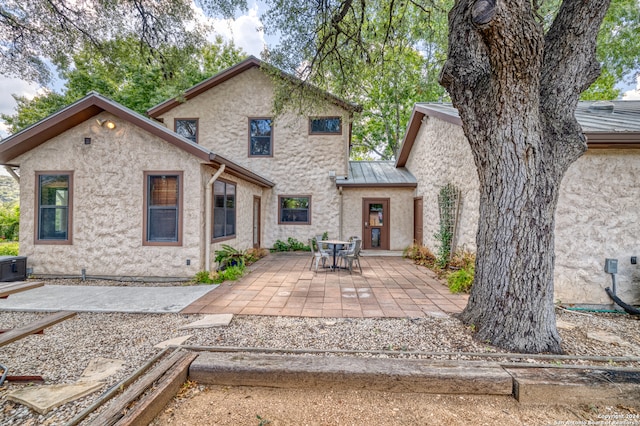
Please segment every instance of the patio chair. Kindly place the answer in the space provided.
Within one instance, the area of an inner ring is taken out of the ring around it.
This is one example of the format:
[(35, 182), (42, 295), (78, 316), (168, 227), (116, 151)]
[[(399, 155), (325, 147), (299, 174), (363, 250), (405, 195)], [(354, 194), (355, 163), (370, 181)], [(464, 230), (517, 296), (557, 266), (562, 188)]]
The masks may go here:
[(332, 250), (332, 245), (327, 244), (322, 242), (322, 235), (319, 235), (315, 237), (316, 243), (317, 241), (317, 246), (320, 252), (324, 254), (331, 255), (332, 251), (328, 249), (331, 248)]
[(309, 245), (310, 246), (313, 258), (310, 267), (310, 271), (315, 261), (315, 269), (317, 273), (320, 260), (322, 260), (322, 266), (325, 267), (326, 261), (330, 257), (328, 252), (324, 252), (324, 253), (319, 250), (320, 246), (315, 239), (308, 239)]
[(349, 249), (345, 251), (344, 255), (341, 253), (340, 260), (340, 264), (344, 260), (345, 264), (347, 265), (351, 275), (353, 267), (353, 263), (356, 262), (360, 270), (361, 275), (362, 274), (362, 270), (359, 258), (360, 258), (360, 252), (362, 240), (354, 240), (352, 244)]

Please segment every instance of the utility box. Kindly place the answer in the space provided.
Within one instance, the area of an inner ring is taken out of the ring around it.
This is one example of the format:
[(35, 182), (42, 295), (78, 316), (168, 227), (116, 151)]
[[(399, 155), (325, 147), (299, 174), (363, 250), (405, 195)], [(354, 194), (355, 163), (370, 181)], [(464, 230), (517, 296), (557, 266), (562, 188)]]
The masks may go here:
[(618, 270), (618, 259), (606, 258), (605, 261), (605, 265), (604, 270), (606, 273), (613, 274), (617, 274)]
[(27, 279), (27, 257), (23, 256), (0, 256), (0, 282), (19, 281), (23, 281)]

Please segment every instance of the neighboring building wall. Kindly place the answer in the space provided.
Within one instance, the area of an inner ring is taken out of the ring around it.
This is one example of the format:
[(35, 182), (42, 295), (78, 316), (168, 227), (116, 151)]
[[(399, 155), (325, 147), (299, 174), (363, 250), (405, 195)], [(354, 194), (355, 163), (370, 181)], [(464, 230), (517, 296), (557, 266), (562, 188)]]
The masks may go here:
[[(277, 239), (285, 240), (291, 236), (303, 241), (315, 234), (328, 231), (332, 234), (338, 234), (338, 222), (339, 196), (334, 183), (329, 178), (329, 171), (333, 170), (338, 175), (345, 175), (347, 171), (348, 153), (349, 117), (345, 110), (327, 102), (326, 106), (315, 111), (312, 116), (342, 116), (342, 135), (309, 135), (309, 114), (285, 113), (275, 121), (273, 133), (273, 157), (261, 158), (248, 156), (249, 136), (249, 118), (272, 117), (273, 95), (273, 85), (269, 77), (257, 68), (253, 68), (211, 89), (165, 113), (162, 117), (167, 127), (173, 129), (174, 118), (199, 118), (198, 143), (272, 181), (277, 185), (263, 194), (262, 201), (263, 247), (271, 247)], [(312, 225), (278, 225), (278, 195), (311, 195)]]
[[(204, 204), (201, 166), (197, 158), (138, 128), (105, 112), (69, 130), (14, 160), (20, 164), (21, 183), (20, 253), (29, 257), (28, 262), (35, 274), (66, 275), (80, 275), (83, 268), (89, 276), (154, 277), (193, 277), (199, 269), (202, 256), (202, 215)], [(143, 246), (143, 227), (145, 188), (144, 171), (180, 171), (184, 172), (182, 185), (184, 201), (182, 216), (183, 229), (182, 246)], [(36, 171), (73, 171), (73, 232), (71, 245), (56, 245), (34, 244), (35, 232), (36, 187), (35, 176)], [(99, 126), (94, 118), (114, 120), (118, 127), (112, 131)], [(84, 137), (91, 137), (91, 145), (84, 145)], [(186, 265), (186, 259), (191, 259), (191, 266)]]
[(604, 272), (605, 258), (618, 258), (617, 293), (626, 303), (640, 303), (640, 265), (630, 264), (630, 256), (640, 256), (638, 206), (640, 198), (640, 187), (637, 183), (640, 179), (640, 153), (636, 150), (593, 150), (588, 151), (568, 169), (563, 181), (556, 216), (556, 242), (555, 246), (556, 260), (556, 285), (555, 298), (565, 303), (607, 304), (612, 303), (603, 288), (612, 286), (612, 277)]
[[(345, 188), (343, 190), (343, 215), (342, 238), (353, 236), (363, 237), (363, 214), (362, 209), (364, 198), (388, 198), (390, 202), (390, 211), (389, 215), (390, 227), (390, 250), (403, 250), (413, 242), (413, 206), (414, 188)], [(330, 233), (330, 237), (335, 236)]]
[[(637, 219), (638, 201), (640, 197), (640, 187), (634, 183), (640, 179), (638, 168), (640, 153), (634, 150), (590, 150), (570, 167), (563, 180), (556, 214), (555, 249), (555, 299), (565, 303), (602, 305), (611, 303), (603, 288), (611, 285), (611, 276), (603, 272), (605, 258), (618, 258), (617, 294), (628, 303), (640, 303), (640, 265), (630, 265), (630, 256), (640, 255), (639, 239), (640, 223)], [(462, 201), (458, 226), (458, 246), (474, 251), (479, 207), (478, 179), (470, 148), (461, 127), (429, 116), (420, 129), (406, 167), (418, 180), (417, 196), (424, 196), (424, 243), (433, 250), (437, 250), (437, 243), (432, 236), (437, 232), (439, 223), (437, 197), (439, 189), (450, 181), (462, 190)]]
[(405, 167), (417, 178), (416, 197), (423, 197), (423, 241), (436, 254), (439, 244), (434, 236), (439, 230), (439, 218), (438, 195), (441, 188), (452, 182), (461, 192), (461, 197), (456, 236), (456, 249), (475, 251), (475, 241), (477, 229), (477, 219), (479, 208), (479, 189), (477, 173), (469, 145), (461, 127), (426, 115)]

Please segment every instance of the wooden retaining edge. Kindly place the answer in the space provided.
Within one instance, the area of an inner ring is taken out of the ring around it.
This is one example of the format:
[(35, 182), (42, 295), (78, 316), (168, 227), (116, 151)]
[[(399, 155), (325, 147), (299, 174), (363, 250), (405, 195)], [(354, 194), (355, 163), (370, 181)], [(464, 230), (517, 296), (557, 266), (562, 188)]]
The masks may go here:
[(21, 281), (16, 281), (18, 282), (0, 283), (0, 299), (5, 298), (12, 294), (24, 291), (43, 286), (45, 282), (39, 281), (35, 282)]
[(191, 363), (197, 356), (197, 354), (191, 353), (185, 355), (172, 369), (165, 374), (160, 382), (154, 387), (154, 391), (148, 394), (133, 407), (117, 424), (120, 426), (146, 426), (158, 415), (175, 396), (187, 379), (189, 367)]
[[(89, 425), (102, 426), (148, 424), (162, 409), (170, 399), (174, 396), (181, 385), (186, 381), (189, 366), (198, 354), (182, 351), (177, 351), (169, 357), (161, 361), (139, 380), (126, 389), (109, 407), (92, 421)], [(132, 410), (127, 411), (132, 402), (136, 400), (149, 388), (158, 381), (154, 391), (138, 401), (139, 406), (134, 406)]]
[(314, 357), (229, 353), (205, 353), (200, 354), (190, 367), (189, 378), (197, 383), (223, 385), (262, 386), (289, 388), (352, 389), (364, 389), (391, 392), (409, 392), (443, 394), (472, 394), (511, 395), (513, 391), (513, 379), (498, 363), (475, 362), (471, 361), (463, 363), (447, 361), (348, 357)]
[(51, 326), (63, 321), (76, 315), (76, 312), (62, 311), (50, 315), (28, 324), (24, 326), (12, 329), (4, 333), (0, 334), (0, 347), (6, 345), (22, 338), (28, 335), (37, 333)]

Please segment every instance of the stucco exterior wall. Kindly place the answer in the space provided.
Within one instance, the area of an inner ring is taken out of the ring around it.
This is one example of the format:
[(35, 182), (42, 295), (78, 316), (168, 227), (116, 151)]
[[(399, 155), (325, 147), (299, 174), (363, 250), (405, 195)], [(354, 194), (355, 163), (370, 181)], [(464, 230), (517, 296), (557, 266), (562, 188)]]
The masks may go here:
[[(563, 180), (556, 214), (555, 247), (555, 299), (565, 303), (596, 305), (610, 305), (611, 301), (603, 289), (611, 284), (611, 276), (603, 272), (605, 258), (618, 258), (617, 293), (626, 303), (640, 303), (640, 265), (630, 265), (630, 257), (640, 254), (638, 239), (640, 223), (637, 219), (637, 210), (640, 188), (637, 183), (640, 179), (640, 152), (633, 150), (590, 150), (570, 167)], [(470, 148), (460, 127), (429, 116), (421, 127), (406, 166), (418, 180), (417, 196), (424, 197), (424, 233), (425, 245), (437, 250), (437, 244), (433, 236), (437, 231), (439, 222), (437, 200), (438, 190), (450, 181), (463, 191), (457, 236), (459, 246), (475, 252), (475, 236), (477, 229), (479, 205), (478, 179)]]
[(353, 236), (363, 237), (363, 198), (389, 198), (390, 250), (403, 250), (411, 244), (413, 239), (413, 206), (414, 188), (378, 188), (374, 189), (362, 188), (343, 188), (343, 215), (342, 238)]
[[(113, 132), (99, 126), (95, 119), (90, 119), (17, 158), (16, 162), (20, 164), (21, 183), (20, 255), (28, 256), (29, 267), (38, 275), (80, 275), (83, 268), (88, 276), (145, 277), (193, 277), (197, 271), (204, 269), (204, 194), (206, 182), (216, 170), (202, 165), (198, 159), (137, 127), (103, 112), (95, 118), (113, 120), (117, 126)], [(182, 246), (143, 246), (143, 229), (145, 186), (144, 171), (171, 172), (183, 172), (182, 190)], [(36, 175), (38, 171), (73, 171), (72, 244), (67, 245), (35, 244), (36, 208)], [(238, 183), (238, 210), (250, 209), (254, 194), (261, 194), (261, 188), (224, 174), (227, 179)], [(239, 242), (247, 247), (251, 246), (252, 232), (251, 219), (238, 215), (237, 232)], [(91, 145), (83, 144), (86, 137), (91, 137)]]
[(612, 286), (611, 275), (604, 273), (605, 258), (618, 258), (617, 293), (626, 303), (640, 303), (640, 265), (631, 265), (630, 256), (640, 256), (640, 222), (638, 218), (638, 201), (640, 197), (640, 153), (636, 150), (608, 150), (589, 150), (569, 168), (562, 183), (556, 216), (556, 286), (555, 297), (563, 302), (572, 303), (607, 304), (612, 303), (603, 288)]
[(456, 237), (456, 249), (475, 251), (475, 243), (479, 205), (478, 177), (470, 148), (461, 127), (435, 118), (425, 116), (407, 163), (406, 168), (417, 178), (416, 197), (423, 197), (423, 236), (424, 244), (437, 254), (439, 244), (434, 236), (439, 230), (439, 218), (438, 195), (441, 188), (452, 182), (461, 192), (460, 205)]
[[(255, 67), (230, 79), (165, 113), (162, 117), (167, 127), (173, 129), (175, 118), (198, 118), (198, 143), (270, 180), (275, 183), (275, 187), (264, 191), (262, 198), (262, 247), (271, 247), (276, 239), (285, 240), (290, 236), (303, 241), (315, 234), (328, 231), (332, 234), (338, 234), (338, 219), (339, 197), (334, 182), (329, 179), (329, 171), (333, 170), (338, 175), (346, 175), (348, 158), (349, 115), (345, 110), (328, 102), (325, 106), (320, 106), (311, 114), (284, 113), (273, 122), (273, 157), (249, 157), (249, 118), (272, 117), (273, 85), (269, 77)], [(311, 195), (311, 225), (278, 224), (278, 195)], [(309, 135), (309, 115), (316, 116), (342, 116), (342, 135)]]

